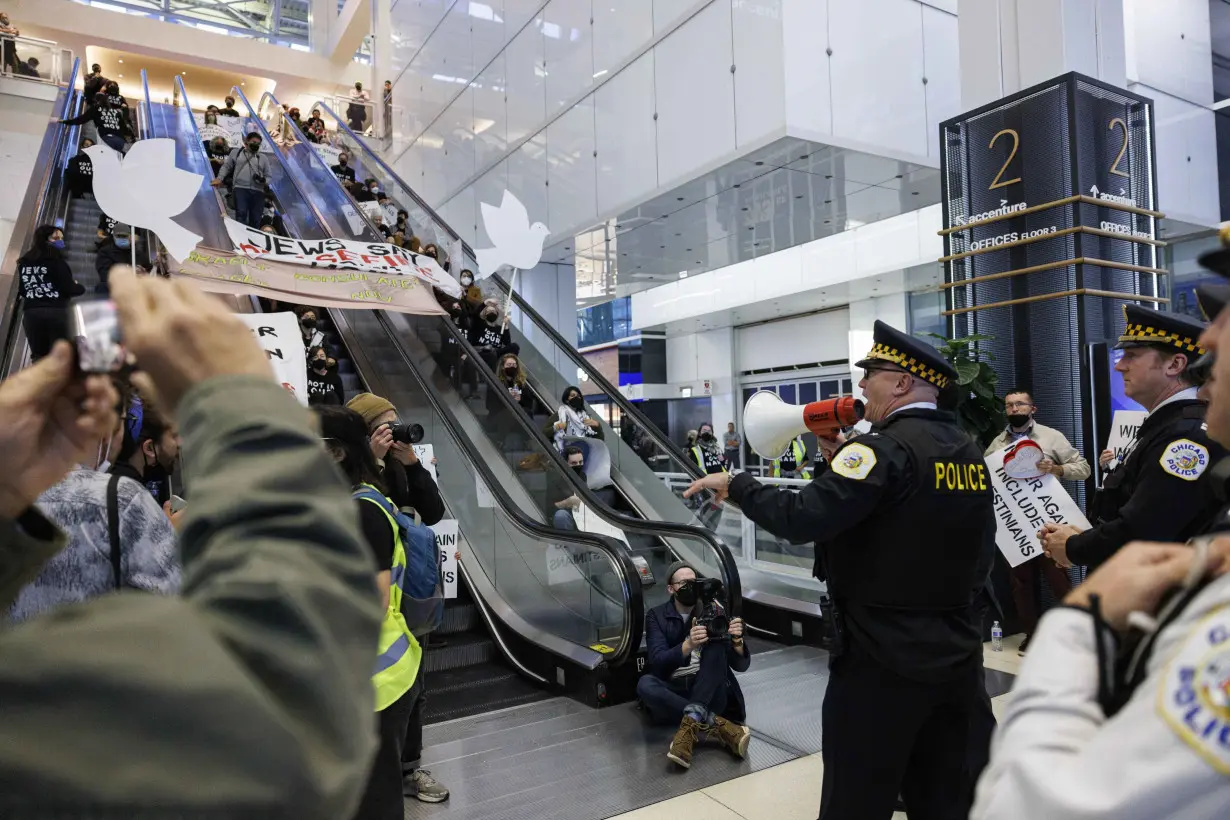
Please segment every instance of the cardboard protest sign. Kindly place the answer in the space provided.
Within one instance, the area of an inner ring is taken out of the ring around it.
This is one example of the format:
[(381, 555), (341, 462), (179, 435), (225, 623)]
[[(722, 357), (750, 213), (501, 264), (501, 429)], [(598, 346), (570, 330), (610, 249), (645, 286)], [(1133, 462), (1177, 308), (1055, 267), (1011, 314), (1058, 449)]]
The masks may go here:
[(1108, 469), (1122, 463), (1136, 438), (1137, 434), (1147, 415), (1145, 410), (1115, 410), (1112, 419), (1112, 427), (1106, 448), (1114, 452), (1114, 460), (1108, 465)]
[(248, 257), (319, 269), (362, 272), (392, 278), (397, 277), (415, 279), (440, 289), (451, 296), (461, 297), (460, 284), (441, 268), (436, 260), (389, 243), (370, 243), (332, 238), (311, 240), (300, 240), (263, 232), (228, 218), (224, 223), (237, 252)]
[(303, 267), (197, 247), (181, 264), (168, 259), (166, 269), (169, 275), (193, 279), (202, 289), (210, 292), (243, 295), (254, 294), (281, 301), (344, 309), (381, 309), (421, 315), (441, 315), (445, 313), (427, 286), (416, 277), (388, 276), (348, 271), (314, 271)]
[(1085, 530), (1090, 524), (1067, 493), (1059, 479), (1049, 474), (1029, 479), (1013, 479), (1004, 470), (1004, 457), (1007, 450), (1002, 450), (986, 457), (986, 472), (994, 493), (994, 508), (997, 521), (996, 544), (1011, 566), (1015, 567), (1042, 554), (1042, 547), (1036, 534), (1046, 522), (1070, 524)]
[(434, 456), (434, 447), (430, 444), (417, 444), (413, 446), (413, 450), (425, 469), (428, 471), (433, 481), (438, 481), (437, 474), (436, 465), (432, 463)]
[(258, 343), (266, 353), (274, 370), (275, 378), (304, 405), (308, 404), (306, 360), (303, 344), (296, 315), (290, 312), (259, 314), (236, 314), (251, 330)]
[(454, 520), (441, 520), (430, 527), (435, 535), (437, 547), (439, 552), (440, 572), (446, 598), (455, 598), (457, 594), (457, 584), (458, 570), (456, 557), (459, 546), (459, 535), (458, 522)]

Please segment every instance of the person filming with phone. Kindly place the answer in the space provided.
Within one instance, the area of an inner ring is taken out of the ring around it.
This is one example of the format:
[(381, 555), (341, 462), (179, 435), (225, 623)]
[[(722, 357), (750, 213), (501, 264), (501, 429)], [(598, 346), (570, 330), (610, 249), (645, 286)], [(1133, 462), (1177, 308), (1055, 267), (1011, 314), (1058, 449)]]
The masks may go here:
[(694, 748), (702, 734), (723, 744), (735, 757), (745, 757), (752, 732), (746, 725), (746, 705), (735, 674), (749, 669), (752, 650), (744, 643), (742, 618), (727, 618), (722, 602), (722, 586), (717, 579), (700, 579), (695, 569), (685, 561), (676, 561), (667, 568), (666, 581), (672, 599), (646, 612), (647, 669), (636, 685), (638, 698), (655, 723), (678, 726), (666, 757), (684, 770), (691, 767)]

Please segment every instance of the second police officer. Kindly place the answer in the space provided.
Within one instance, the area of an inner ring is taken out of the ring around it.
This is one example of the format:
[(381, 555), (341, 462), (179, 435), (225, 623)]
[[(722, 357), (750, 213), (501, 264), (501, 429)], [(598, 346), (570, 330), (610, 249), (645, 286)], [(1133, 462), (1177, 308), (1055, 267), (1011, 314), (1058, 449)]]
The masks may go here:
[(688, 497), (708, 488), (740, 505), (745, 516), (780, 538), (817, 544), (817, 575), (826, 577), (844, 635), (844, 648), (835, 645), (823, 707), (823, 786), (821, 820), (888, 820), (899, 793), (919, 817), (966, 817), (971, 799), (973, 774), (965, 764), (968, 748), (989, 743), (980, 713), (984, 707), (981, 636), (970, 605), (993, 560), (995, 523), (991, 484), (981, 452), (951, 413), (937, 410), (938, 393), (957, 378), (953, 367), (933, 348), (877, 320), (872, 351), (856, 365), (866, 371), (860, 382), (872, 431), (828, 451), (827, 468), (798, 493), (762, 485), (749, 474), (707, 476), (689, 487)]

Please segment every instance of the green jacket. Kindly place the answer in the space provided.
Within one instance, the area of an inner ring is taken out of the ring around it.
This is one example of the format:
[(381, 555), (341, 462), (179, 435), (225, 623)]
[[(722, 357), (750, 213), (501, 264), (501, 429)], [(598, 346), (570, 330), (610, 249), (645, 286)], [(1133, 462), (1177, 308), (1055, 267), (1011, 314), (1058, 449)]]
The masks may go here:
[[(0, 817), (158, 817), (346, 818), (357, 804), (376, 745), (371, 670), (381, 616), (373, 559), (359, 531), (354, 502), (300, 406), (279, 386), (250, 376), (212, 379), (189, 392), (178, 409), (191, 505), (180, 539), (184, 572), (180, 599), (125, 591), (61, 610), (0, 634)], [(64, 543), (64, 537), (33, 509), (16, 522), (0, 520), (0, 611), (6, 611), (19, 590)]]

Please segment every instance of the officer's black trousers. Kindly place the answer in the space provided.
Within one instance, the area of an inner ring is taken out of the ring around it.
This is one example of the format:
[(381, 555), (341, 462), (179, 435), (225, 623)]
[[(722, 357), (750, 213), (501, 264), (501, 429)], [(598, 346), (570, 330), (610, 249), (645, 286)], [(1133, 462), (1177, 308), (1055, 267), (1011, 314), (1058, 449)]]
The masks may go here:
[(967, 758), (976, 719), (982, 677), (976, 663), (955, 679), (939, 683), (920, 683), (894, 673), (852, 644), (848, 652), (833, 661), (823, 707), (823, 789), (819, 820), (890, 820), (898, 793), (905, 800), (910, 820), (965, 820), (968, 816), (972, 792)]

